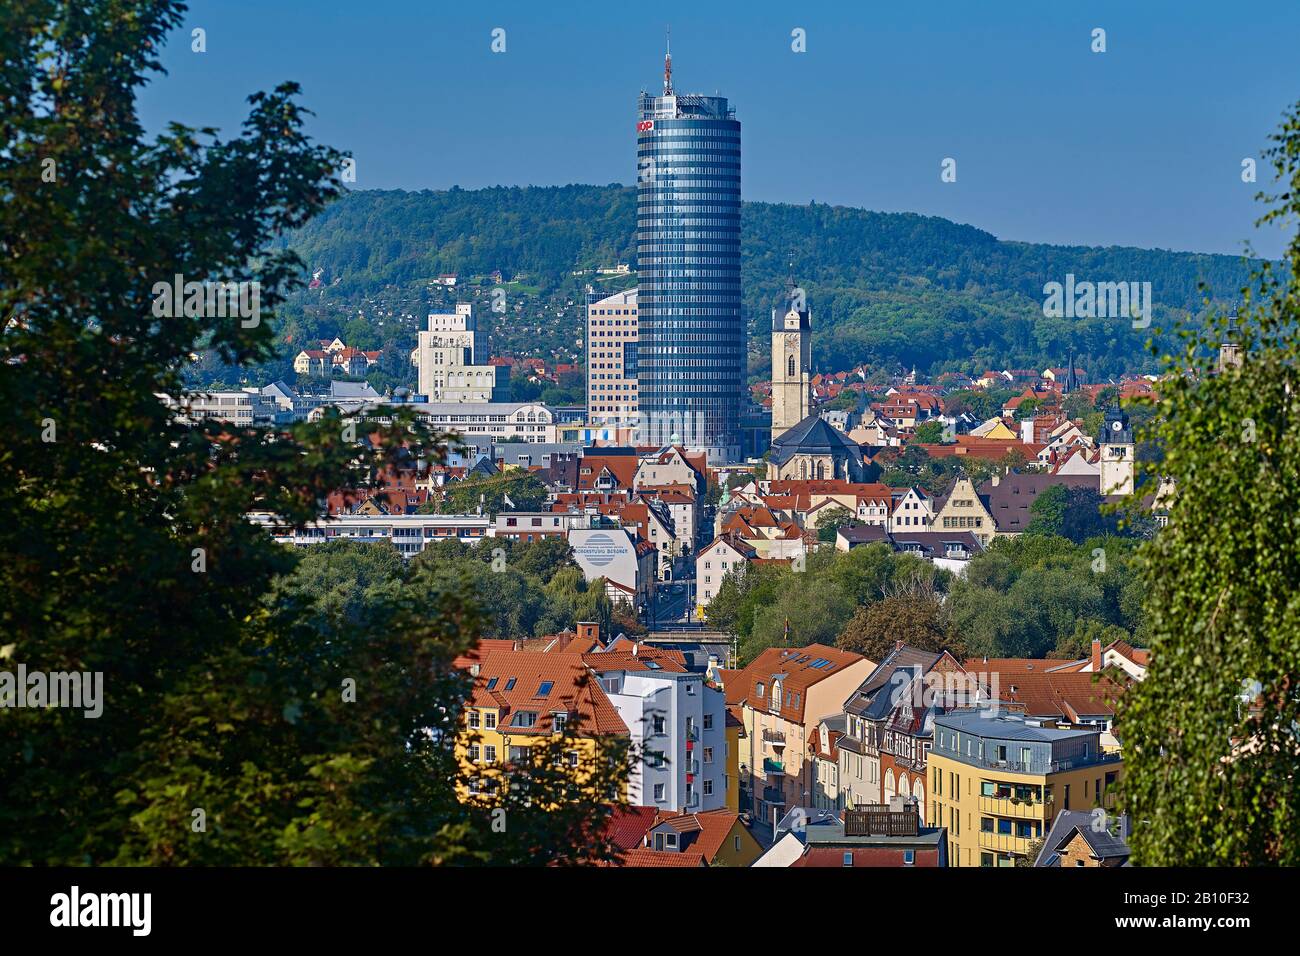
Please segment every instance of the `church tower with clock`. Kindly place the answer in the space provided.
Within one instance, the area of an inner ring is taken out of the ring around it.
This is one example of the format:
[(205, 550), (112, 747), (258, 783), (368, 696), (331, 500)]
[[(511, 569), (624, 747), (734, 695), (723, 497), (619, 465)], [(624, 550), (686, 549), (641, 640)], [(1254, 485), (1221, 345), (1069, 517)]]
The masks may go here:
[(782, 304), (772, 310), (772, 382), (771, 437), (773, 441), (810, 414), (811, 316), (804, 290), (795, 286), (791, 277)]
[(1135, 445), (1133, 433), (1128, 417), (1120, 407), (1116, 406), (1107, 409), (1098, 442), (1100, 453), (1100, 491), (1102, 495), (1128, 495), (1133, 493), (1135, 474)]

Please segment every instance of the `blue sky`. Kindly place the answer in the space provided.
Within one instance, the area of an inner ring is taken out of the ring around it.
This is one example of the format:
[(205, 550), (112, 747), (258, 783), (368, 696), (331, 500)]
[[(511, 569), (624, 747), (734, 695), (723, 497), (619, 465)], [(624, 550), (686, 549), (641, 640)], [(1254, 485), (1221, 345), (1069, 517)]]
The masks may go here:
[[(1253, 226), (1263, 207), (1252, 198), (1272, 177), (1262, 152), (1286, 105), (1300, 99), (1300, 3), (1281, 0), (1247, 5), (1202, 0), (1101, 2), (931, 0), (925, 3), (848, 2), (456, 3), (427, 0), (196, 0), (162, 56), (168, 72), (142, 94), (142, 116), (155, 129), (168, 120), (235, 130), (246, 111), (245, 96), (289, 78), (301, 82), (314, 136), (357, 157), (358, 188), (408, 189), (635, 181), (635, 94), (660, 86), (665, 24), (671, 24), (676, 89), (729, 96), (743, 125), (743, 193), (746, 200), (825, 203), (938, 215), (1016, 240), (1240, 253), (1249, 240), (1258, 253), (1276, 256), (1284, 234)], [(1242, 183), (1240, 162), (1250, 156), (1259, 162), (1259, 183)], [(207, 53), (190, 51), (193, 27), (206, 29)], [(957, 160), (957, 182), (940, 182), (941, 161)], [(1090, 51), (1095, 27), (1106, 29), (1106, 53)], [(793, 29), (806, 30), (807, 53), (791, 51)], [(505, 29), (506, 52), (492, 53), (492, 29)]]

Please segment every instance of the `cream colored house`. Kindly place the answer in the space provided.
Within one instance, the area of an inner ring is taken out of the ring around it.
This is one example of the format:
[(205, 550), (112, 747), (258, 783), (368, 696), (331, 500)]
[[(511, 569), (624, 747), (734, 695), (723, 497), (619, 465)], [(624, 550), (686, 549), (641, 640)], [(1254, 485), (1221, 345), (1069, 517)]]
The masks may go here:
[[(876, 665), (857, 654), (818, 644), (799, 647), (773, 647), (762, 652), (749, 666), (727, 679), (739, 682), (739, 689), (728, 688), (728, 698), (743, 692), (742, 715), (745, 728), (740, 773), (748, 809), (765, 821), (779, 820), (790, 808), (810, 805), (816, 788), (815, 772), (818, 726), (822, 720), (842, 713), (843, 704)], [(792, 640), (798, 637), (798, 622), (791, 622)]]
[(987, 545), (996, 532), (993, 517), (968, 477), (961, 475), (955, 481), (934, 519), (933, 528), (937, 532), (956, 531), (971, 531), (982, 545)]
[(888, 525), (890, 531), (922, 531), (931, 530), (934, 525), (934, 500), (921, 489), (914, 487), (909, 489), (895, 501)]

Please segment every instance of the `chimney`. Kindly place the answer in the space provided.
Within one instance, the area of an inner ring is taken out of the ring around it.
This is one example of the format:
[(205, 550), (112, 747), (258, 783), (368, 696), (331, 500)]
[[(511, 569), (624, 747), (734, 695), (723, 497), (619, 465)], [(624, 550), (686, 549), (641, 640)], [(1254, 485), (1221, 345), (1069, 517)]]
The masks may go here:
[(599, 643), (600, 637), (600, 633), (599, 624), (595, 622), (577, 622), (578, 637), (583, 640)]
[(1097, 637), (1092, 640), (1092, 649), (1091, 653), (1092, 671), (1099, 672), (1102, 668), (1102, 661), (1101, 642)]

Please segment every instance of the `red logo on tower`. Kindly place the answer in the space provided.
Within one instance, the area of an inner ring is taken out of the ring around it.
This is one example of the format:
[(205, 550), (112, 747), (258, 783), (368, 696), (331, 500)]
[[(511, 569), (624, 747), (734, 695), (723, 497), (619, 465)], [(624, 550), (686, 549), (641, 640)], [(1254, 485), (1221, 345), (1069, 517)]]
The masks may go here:
[(648, 121), (642, 121), (637, 123), (637, 132), (643, 132), (655, 129), (654, 128), (654, 123), (653, 119)]

